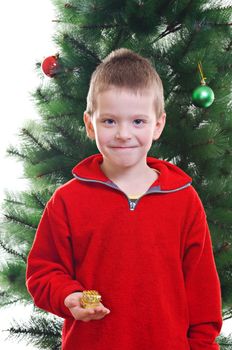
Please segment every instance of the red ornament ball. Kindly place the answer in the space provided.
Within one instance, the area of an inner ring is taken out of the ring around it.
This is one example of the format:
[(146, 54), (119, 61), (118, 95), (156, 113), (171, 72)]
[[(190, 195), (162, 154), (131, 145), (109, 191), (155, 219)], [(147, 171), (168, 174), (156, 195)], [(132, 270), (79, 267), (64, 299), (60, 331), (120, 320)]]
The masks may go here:
[(58, 60), (58, 56), (50, 56), (46, 58), (45, 58), (41, 66), (43, 73), (49, 77), (54, 77), (59, 71), (60, 66), (59, 65)]

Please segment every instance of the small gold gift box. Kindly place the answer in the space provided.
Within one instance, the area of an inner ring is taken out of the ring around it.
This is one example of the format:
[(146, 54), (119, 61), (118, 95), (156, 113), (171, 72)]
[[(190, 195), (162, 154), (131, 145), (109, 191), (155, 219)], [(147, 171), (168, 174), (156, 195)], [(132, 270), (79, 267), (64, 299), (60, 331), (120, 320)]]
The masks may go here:
[(92, 308), (96, 307), (100, 305), (101, 297), (101, 295), (95, 290), (85, 290), (87, 291), (83, 291), (82, 297), (80, 301), (82, 307), (85, 308)]

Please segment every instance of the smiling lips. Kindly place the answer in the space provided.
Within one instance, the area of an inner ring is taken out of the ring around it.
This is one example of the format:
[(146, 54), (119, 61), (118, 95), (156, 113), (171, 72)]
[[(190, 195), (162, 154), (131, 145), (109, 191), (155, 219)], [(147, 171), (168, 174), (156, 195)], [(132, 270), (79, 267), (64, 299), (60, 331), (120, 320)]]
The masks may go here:
[(135, 148), (138, 146), (129, 146), (125, 147), (121, 146), (114, 146), (110, 148), (117, 149), (128, 149)]

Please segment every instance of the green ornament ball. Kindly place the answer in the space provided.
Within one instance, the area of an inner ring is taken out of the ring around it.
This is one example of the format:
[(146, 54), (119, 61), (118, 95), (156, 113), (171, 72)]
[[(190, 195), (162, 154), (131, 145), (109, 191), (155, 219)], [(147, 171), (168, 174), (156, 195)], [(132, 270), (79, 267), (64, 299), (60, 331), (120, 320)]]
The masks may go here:
[(212, 89), (209, 87), (205, 85), (201, 85), (194, 90), (192, 94), (192, 100), (194, 105), (198, 107), (205, 108), (207, 108), (212, 105), (213, 102), (215, 97), (214, 98), (214, 93)]

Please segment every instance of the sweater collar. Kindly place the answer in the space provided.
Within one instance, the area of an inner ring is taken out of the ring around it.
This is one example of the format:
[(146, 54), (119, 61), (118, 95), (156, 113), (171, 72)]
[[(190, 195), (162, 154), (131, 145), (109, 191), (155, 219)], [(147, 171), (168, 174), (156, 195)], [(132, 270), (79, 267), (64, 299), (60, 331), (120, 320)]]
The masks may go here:
[[(158, 178), (149, 189), (149, 193), (154, 192), (174, 192), (182, 189), (187, 187), (191, 184), (192, 180), (186, 173), (176, 166), (166, 161), (157, 159), (152, 157), (147, 157), (147, 164), (152, 168), (159, 172), (159, 176)], [(74, 177), (81, 181), (90, 182), (96, 182), (105, 184), (117, 189), (117, 187), (102, 171), (100, 165), (103, 160), (102, 154), (95, 154), (83, 160), (74, 167), (72, 171)]]

